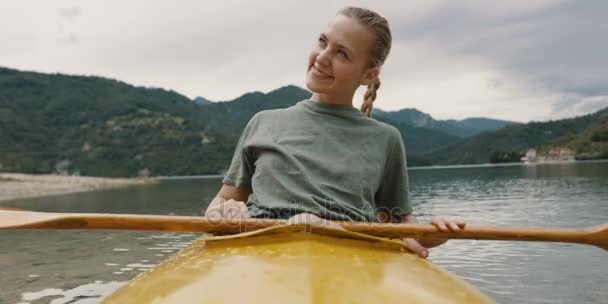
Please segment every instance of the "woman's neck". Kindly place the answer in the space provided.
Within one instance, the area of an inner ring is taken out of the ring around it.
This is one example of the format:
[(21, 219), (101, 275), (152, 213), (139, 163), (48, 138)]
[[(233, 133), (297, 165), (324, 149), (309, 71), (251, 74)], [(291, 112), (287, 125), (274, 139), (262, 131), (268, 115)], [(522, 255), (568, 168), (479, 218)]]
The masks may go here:
[(335, 104), (352, 105), (353, 94), (350, 94), (350, 96), (340, 96), (318, 93), (313, 93), (310, 99), (310, 100), (318, 102), (326, 103), (331, 104)]

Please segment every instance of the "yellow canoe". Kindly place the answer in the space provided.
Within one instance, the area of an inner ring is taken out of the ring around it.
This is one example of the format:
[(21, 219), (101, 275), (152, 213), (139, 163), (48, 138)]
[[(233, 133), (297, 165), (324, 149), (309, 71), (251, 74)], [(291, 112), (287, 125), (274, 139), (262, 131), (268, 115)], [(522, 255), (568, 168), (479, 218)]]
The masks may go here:
[(103, 303), (276, 303), (492, 303), (491, 299), (464, 281), (430, 262), (405, 251), (401, 242), (323, 227), (297, 226), (280, 226), (232, 236), (213, 237), (201, 239), (149, 271), (139, 276), (105, 299)]

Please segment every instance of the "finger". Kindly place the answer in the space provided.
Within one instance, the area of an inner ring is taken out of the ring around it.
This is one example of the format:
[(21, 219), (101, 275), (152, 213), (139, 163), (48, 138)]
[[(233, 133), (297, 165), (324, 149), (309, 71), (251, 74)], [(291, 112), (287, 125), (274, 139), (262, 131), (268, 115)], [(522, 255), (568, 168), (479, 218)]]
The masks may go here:
[(449, 222), (448, 225), (450, 229), (454, 232), (456, 232), (460, 231), (460, 227), (454, 222)]
[(319, 226), (329, 226), (331, 222), (314, 214), (307, 213), (305, 217), (306, 217), (306, 223), (310, 225)]
[(307, 213), (300, 213), (293, 216), (288, 220), (288, 224), (297, 224), (316, 225), (324, 225), (325, 220), (313, 214)]
[(438, 228), (439, 228), (440, 231), (445, 232), (449, 232), (449, 230), (446, 225), (443, 219), (441, 218), (435, 218), (430, 222), (434, 225)]
[(250, 216), (248, 209), (245, 203), (241, 201), (233, 200), (235, 199), (229, 199), (231, 200), (225, 202), (223, 205), (223, 214), (225, 218), (235, 219), (244, 218), (249, 218)]
[(229, 205), (227, 204), (232, 200), (222, 200), (224, 201), (220, 201), (220, 205), (218, 206), (219, 212), (221, 218), (227, 218), (227, 212), (226, 210)]
[(209, 208), (205, 213), (205, 217), (211, 219), (218, 219), (222, 218), (222, 214), (220, 209), (218, 208)]
[(415, 253), (421, 257), (423, 258), (427, 258), (428, 256), (428, 250), (420, 244), (420, 243), (413, 239), (405, 239), (403, 240), (409, 250)]
[(322, 219), (314, 214), (308, 213), (303, 213), (299, 215), (303, 218), (303, 222), (306, 224), (310, 225), (321, 226), (325, 225), (325, 221), (326, 220)]
[(336, 229), (345, 231), (347, 230), (338, 224), (332, 221), (329, 221), (329, 226)]
[(247, 218), (251, 218), (251, 216), (249, 212), (248, 208), (245, 203), (242, 203), (240, 206), (240, 218), (247, 219)]
[(457, 220), (455, 221), (458, 226), (462, 229), (464, 229), (467, 224), (463, 221), (461, 220)]
[(296, 214), (288, 219), (288, 224), (291, 225), (305, 224), (305, 219), (303, 216), (303, 214)]
[(234, 202), (228, 202), (224, 204), (224, 209), (223, 214), (224, 218), (232, 219), (236, 219), (240, 217), (240, 212), (241, 214), (240, 207)]

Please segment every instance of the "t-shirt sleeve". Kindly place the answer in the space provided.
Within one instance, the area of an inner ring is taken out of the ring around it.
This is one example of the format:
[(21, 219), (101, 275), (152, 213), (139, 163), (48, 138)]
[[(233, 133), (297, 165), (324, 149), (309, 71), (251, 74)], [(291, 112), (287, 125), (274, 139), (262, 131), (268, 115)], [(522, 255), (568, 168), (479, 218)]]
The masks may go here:
[(387, 162), (385, 169), (384, 175), (379, 188), (376, 194), (376, 205), (379, 211), (388, 211), (395, 214), (403, 215), (412, 213), (412, 209), (410, 205), (409, 196), (409, 185), (407, 169), (405, 146), (400, 134), (397, 130), (394, 131), (397, 133), (392, 140), (392, 147), (389, 151)]
[(253, 130), (257, 120), (257, 115), (254, 115), (248, 123), (242, 132), (237, 144), (230, 166), (221, 183), (232, 185), (236, 187), (242, 187), (251, 188), (251, 182), (254, 171), (254, 160), (250, 152), (247, 148), (247, 144), (252, 134), (252, 128)]

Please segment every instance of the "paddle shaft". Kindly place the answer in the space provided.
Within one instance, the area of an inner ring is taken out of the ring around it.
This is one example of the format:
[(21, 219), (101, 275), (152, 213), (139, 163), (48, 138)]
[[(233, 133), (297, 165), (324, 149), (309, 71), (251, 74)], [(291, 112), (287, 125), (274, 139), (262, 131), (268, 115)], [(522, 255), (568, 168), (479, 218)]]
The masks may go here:
[(577, 229), (535, 228), (505, 228), (474, 226), (468, 226), (464, 229), (458, 232), (441, 232), (434, 225), (412, 224), (354, 223), (338, 223), (347, 230), (384, 237), (397, 238), (401, 237), (430, 238), (468, 239), (487, 240), (535, 241), (575, 243), (593, 245), (607, 249), (597, 244), (597, 237), (608, 228), (604, 225)]
[[(140, 215), (75, 213), (52, 213), (10, 210), (0, 210), (0, 229), (100, 229), (123, 230), (143, 230), (177, 232), (202, 232), (216, 234), (231, 234), (250, 231), (278, 225), (286, 225), (286, 220), (264, 219), (239, 219), (235, 220), (219, 219), (208, 219), (204, 217), (188, 216)], [(352, 222), (335, 221), (346, 230), (377, 236), (393, 238), (440, 238), (463, 239), (528, 241), (563, 242), (593, 245), (608, 250), (608, 225), (603, 225), (577, 229), (506, 228), (468, 226), (458, 232), (441, 232), (434, 225), (420, 224), (407, 224)], [(315, 229), (313, 224), (310, 229)]]

